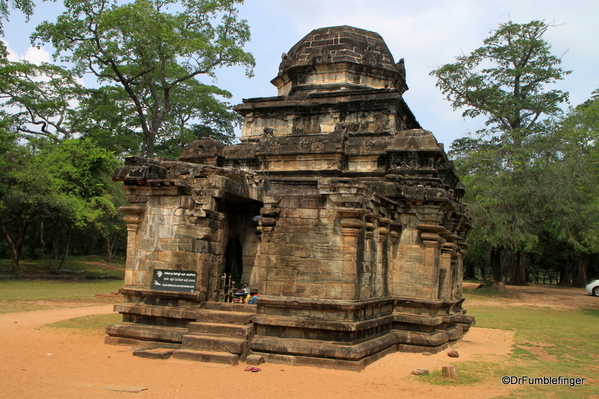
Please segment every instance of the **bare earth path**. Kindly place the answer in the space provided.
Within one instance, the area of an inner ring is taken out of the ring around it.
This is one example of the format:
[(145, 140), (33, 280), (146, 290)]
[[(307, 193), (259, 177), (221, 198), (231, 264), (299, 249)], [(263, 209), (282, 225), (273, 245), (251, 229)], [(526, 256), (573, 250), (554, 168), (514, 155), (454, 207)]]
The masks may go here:
[[(131, 348), (105, 345), (102, 337), (74, 334), (42, 326), (61, 320), (85, 315), (111, 313), (112, 305), (95, 306), (16, 313), (0, 314), (0, 398), (227, 398), (288, 399), (325, 398), (329, 399), (436, 398), (489, 398), (509, 393), (509, 388), (497, 381), (471, 386), (450, 387), (425, 384), (409, 373), (416, 368), (427, 368), (433, 371), (450, 364), (471, 360), (506, 362), (513, 344), (513, 332), (474, 327), (453, 349), (459, 350), (460, 358), (448, 358), (446, 351), (434, 355), (397, 353), (384, 358), (359, 373), (344, 371), (262, 364), (260, 373), (244, 372), (245, 364), (228, 367), (176, 360), (150, 360), (132, 356)], [(524, 286), (525, 291), (516, 299), (507, 299), (502, 305), (520, 306), (524, 304), (573, 308), (599, 308), (599, 299), (584, 295), (580, 289), (550, 291), (549, 297), (546, 289), (540, 291)]]

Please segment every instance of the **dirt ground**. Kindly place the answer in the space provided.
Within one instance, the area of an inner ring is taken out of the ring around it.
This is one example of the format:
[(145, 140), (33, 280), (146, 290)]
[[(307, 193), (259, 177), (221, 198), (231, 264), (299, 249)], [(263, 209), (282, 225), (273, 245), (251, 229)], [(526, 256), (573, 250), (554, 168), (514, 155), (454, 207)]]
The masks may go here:
[[(234, 398), (287, 399), (302, 398), (352, 399), (415, 398), (491, 398), (509, 393), (510, 387), (495, 381), (469, 386), (437, 386), (424, 383), (410, 373), (417, 368), (427, 368), (432, 371), (439, 370), (444, 366), (471, 360), (502, 362), (507, 360), (513, 344), (513, 332), (473, 327), (465, 337), (452, 348), (459, 352), (460, 358), (449, 358), (446, 351), (433, 355), (398, 353), (392, 354), (369, 366), (361, 373), (356, 372), (262, 364), (260, 372), (245, 372), (245, 364), (229, 367), (178, 360), (153, 360), (134, 357), (129, 347), (105, 345), (102, 337), (70, 333), (43, 326), (57, 321), (86, 315), (110, 313), (113, 305), (89, 306), (84, 307), (0, 314), (0, 398)], [(588, 296), (580, 289), (557, 289), (538, 287), (507, 287), (520, 295), (497, 303), (503, 306), (548, 306), (565, 309), (599, 308), (599, 298)], [(489, 300), (484, 305), (493, 305)]]

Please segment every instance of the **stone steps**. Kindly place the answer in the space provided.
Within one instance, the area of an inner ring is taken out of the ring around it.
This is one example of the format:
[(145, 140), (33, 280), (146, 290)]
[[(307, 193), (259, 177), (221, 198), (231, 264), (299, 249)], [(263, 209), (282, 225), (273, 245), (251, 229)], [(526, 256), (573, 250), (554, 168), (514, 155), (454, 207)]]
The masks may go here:
[(221, 310), (214, 310), (202, 309), (198, 311), (198, 322), (202, 322), (219, 323), (226, 324), (226, 323), (243, 325), (246, 324), (250, 324), (255, 313), (244, 312), (240, 312)]
[(182, 349), (190, 349), (206, 351), (213, 351), (228, 352), (236, 354), (241, 354), (247, 346), (247, 337), (237, 338), (233, 338), (225, 336), (197, 335), (190, 335), (183, 335), (182, 345)]
[(249, 313), (256, 314), (257, 305), (244, 304), (240, 303), (235, 303), (213, 302), (206, 302), (202, 304), (202, 309), (211, 310), (236, 312)]
[(184, 335), (188, 332), (188, 329), (168, 326), (147, 325), (127, 322), (122, 322), (106, 328), (106, 332), (110, 335), (116, 337), (125, 337), (142, 341), (155, 341), (179, 343)]
[(249, 352), (249, 340), (253, 334), (252, 318), (256, 313), (256, 306), (228, 303), (206, 303), (199, 311), (199, 316), (196, 322), (189, 323), (187, 334), (182, 336), (181, 348), (172, 353), (174, 358), (206, 362), (234, 365), (245, 359)]
[(193, 322), (189, 324), (188, 330), (188, 334), (198, 334), (211, 335), (235, 337), (245, 337), (249, 335), (252, 329), (252, 324), (246, 324), (243, 325), (206, 322)]
[(200, 362), (216, 363), (232, 365), (236, 365), (239, 361), (240, 356), (236, 354), (225, 352), (218, 352), (204, 351), (189, 349), (179, 349), (173, 353), (172, 357), (176, 359), (197, 361)]

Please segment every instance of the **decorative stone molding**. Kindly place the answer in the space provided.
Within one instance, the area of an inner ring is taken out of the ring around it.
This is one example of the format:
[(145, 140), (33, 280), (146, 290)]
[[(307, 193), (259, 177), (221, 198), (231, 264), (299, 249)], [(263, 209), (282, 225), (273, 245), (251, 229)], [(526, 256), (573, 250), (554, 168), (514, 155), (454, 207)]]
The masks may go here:
[(119, 209), (127, 214), (123, 218), (123, 219), (127, 225), (127, 229), (132, 232), (137, 230), (138, 226), (142, 219), (145, 211), (145, 205), (120, 206)]

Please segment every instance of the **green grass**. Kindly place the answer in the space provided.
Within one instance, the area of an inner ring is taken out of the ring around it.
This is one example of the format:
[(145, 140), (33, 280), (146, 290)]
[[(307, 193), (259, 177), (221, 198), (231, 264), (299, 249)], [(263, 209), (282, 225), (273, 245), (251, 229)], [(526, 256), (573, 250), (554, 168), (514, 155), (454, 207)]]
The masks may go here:
[(39, 300), (83, 300), (92, 299), (97, 294), (109, 294), (117, 291), (124, 283), (120, 280), (96, 280), (74, 281), (23, 280), (0, 280), (0, 300), (14, 301), (23, 300), (28, 300), (32, 301)]
[(585, 384), (573, 387), (553, 385), (521, 385), (507, 398), (586, 398), (599, 396), (599, 368), (597, 364), (599, 357), (599, 310), (561, 310), (539, 307), (507, 306), (485, 306), (485, 298), (497, 302), (517, 294), (484, 288), (466, 292), (466, 298), (483, 299), (476, 304), (470, 305), (465, 303), (468, 313), (476, 318), (476, 327), (509, 330), (515, 331), (515, 345), (509, 360), (496, 362), (465, 362), (459, 364), (459, 379), (449, 382), (437, 372), (420, 378), (425, 381), (435, 384), (448, 385), (469, 385), (484, 381), (501, 385), (501, 376), (516, 376), (540, 377), (547, 376), (582, 377), (586, 378)]
[(470, 361), (468, 362), (458, 363), (458, 379), (448, 379), (443, 377), (441, 370), (433, 371), (431, 374), (418, 376), (419, 381), (427, 382), (436, 385), (452, 386), (471, 385), (487, 381), (489, 377), (507, 372), (508, 369), (504, 367), (500, 369), (496, 363), (491, 361)]
[(66, 281), (26, 280), (0, 280), (0, 313), (28, 311), (68, 306), (77, 306), (81, 304), (89, 304), (89, 305), (106, 303), (107, 299), (97, 298), (95, 294), (110, 294), (117, 291), (122, 285), (122, 280), (100, 280)]
[[(20, 266), (20, 278), (0, 278), (0, 313), (29, 311), (61, 307), (77, 306), (81, 304), (97, 304), (106, 303), (107, 299), (97, 298), (95, 294), (110, 294), (117, 291), (122, 286), (124, 274), (124, 261), (109, 264), (105, 263), (102, 256), (84, 256), (70, 258), (65, 261), (61, 273), (57, 276), (56, 269), (61, 261), (45, 259), (34, 261), (21, 261)], [(0, 275), (8, 274), (9, 260), (4, 259), (0, 261)], [(116, 278), (104, 278), (112, 276)]]
[(74, 318), (57, 322), (46, 326), (47, 327), (75, 334), (81, 334), (101, 336), (105, 335), (105, 328), (110, 325), (118, 323), (121, 321), (122, 317), (119, 313), (110, 313), (112, 314), (93, 315)]

